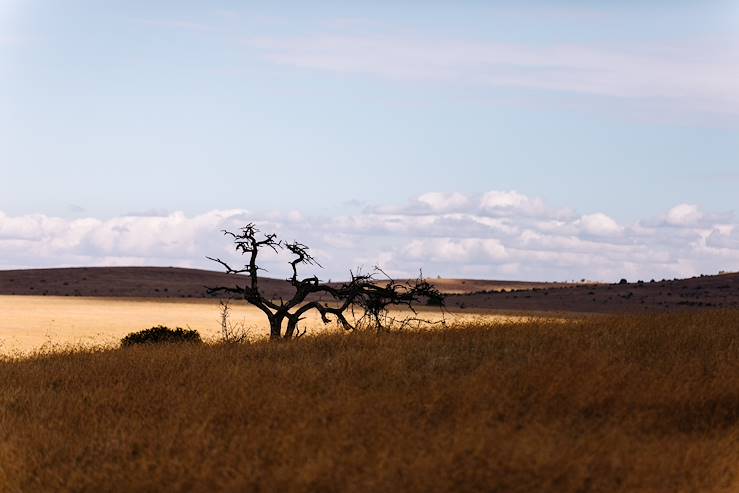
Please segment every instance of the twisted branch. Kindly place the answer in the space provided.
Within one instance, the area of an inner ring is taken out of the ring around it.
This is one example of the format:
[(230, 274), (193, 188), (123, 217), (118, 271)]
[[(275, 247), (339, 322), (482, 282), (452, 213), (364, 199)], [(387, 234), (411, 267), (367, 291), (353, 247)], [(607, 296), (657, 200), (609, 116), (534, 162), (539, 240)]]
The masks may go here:
[[(252, 222), (237, 232), (224, 231), (225, 235), (232, 239), (236, 252), (249, 257), (249, 261), (242, 269), (235, 269), (219, 258), (205, 257), (222, 265), (228, 274), (248, 274), (249, 284), (242, 286), (208, 288), (208, 294), (225, 293), (239, 297), (254, 305), (264, 312), (270, 323), (271, 335), (273, 339), (299, 337), (305, 334), (305, 329), (301, 332), (298, 326), (308, 311), (316, 310), (325, 325), (334, 320), (347, 330), (354, 330), (358, 324), (372, 323), (379, 331), (391, 324), (402, 329), (413, 323), (433, 323), (417, 317), (414, 305), (426, 299), (443, 300), (441, 293), (421, 276), (415, 281), (402, 283), (394, 281), (387, 273), (378, 267), (368, 274), (350, 272), (351, 280), (338, 285), (322, 283), (316, 275), (299, 279), (298, 272), (300, 265), (323, 266), (309, 253), (309, 247), (297, 241), (286, 243), (277, 240), (277, 234), (265, 234), (258, 238), (260, 232)], [(270, 300), (259, 290), (258, 271), (262, 269), (256, 263), (260, 249), (268, 248), (277, 253), (285, 248), (295, 257), (288, 263), (291, 267), (292, 274), (287, 280), (295, 290), (293, 296), (287, 300), (280, 299), (279, 303)], [(399, 319), (388, 316), (388, 309), (394, 306), (406, 306), (415, 316)], [(318, 294), (326, 295), (333, 305), (308, 298)], [(346, 316), (347, 311), (351, 313), (356, 322), (351, 324)], [(281, 325), (287, 319), (287, 325), (284, 333)], [(382, 283), (377, 280), (378, 275), (385, 278)], [(355, 310), (361, 311), (361, 316), (355, 317)]]

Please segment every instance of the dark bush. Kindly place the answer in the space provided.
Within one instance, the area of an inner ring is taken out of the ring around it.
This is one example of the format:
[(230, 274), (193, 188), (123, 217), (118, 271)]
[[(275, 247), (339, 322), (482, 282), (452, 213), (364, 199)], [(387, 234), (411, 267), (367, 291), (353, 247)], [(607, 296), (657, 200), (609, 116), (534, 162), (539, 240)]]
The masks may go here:
[(141, 344), (160, 343), (202, 343), (200, 335), (196, 330), (188, 329), (183, 329), (179, 327), (172, 329), (162, 325), (131, 333), (124, 337), (121, 341), (121, 345), (124, 347)]
[(431, 293), (427, 298), (427, 305), (430, 306), (444, 306), (445, 300), (444, 295), (440, 293)]

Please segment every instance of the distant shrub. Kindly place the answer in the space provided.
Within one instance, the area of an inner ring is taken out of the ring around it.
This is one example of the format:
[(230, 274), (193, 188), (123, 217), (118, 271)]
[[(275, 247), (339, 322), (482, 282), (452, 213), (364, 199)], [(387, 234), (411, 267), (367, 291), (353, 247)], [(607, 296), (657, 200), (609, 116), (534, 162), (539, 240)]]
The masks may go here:
[(431, 293), (427, 298), (427, 305), (430, 306), (444, 306), (445, 299), (443, 294), (439, 293)]
[(629, 283), (628, 282), (626, 279), (622, 278), (619, 282), (620, 285), (624, 285)]
[(142, 344), (163, 343), (201, 343), (202, 340), (197, 330), (177, 328), (171, 329), (163, 325), (159, 325), (151, 328), (128, 334), (121, 341), (121, 346), (126, 347)]

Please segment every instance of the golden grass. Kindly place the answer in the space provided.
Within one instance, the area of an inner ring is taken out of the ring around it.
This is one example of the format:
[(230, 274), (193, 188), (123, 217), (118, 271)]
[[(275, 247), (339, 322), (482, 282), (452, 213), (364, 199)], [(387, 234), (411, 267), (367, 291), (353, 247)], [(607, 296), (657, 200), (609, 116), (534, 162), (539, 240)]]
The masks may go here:
[[(173, 327), (179, 326), (183, 327), (190, 326), (200, 331), (204, 337), (214, 337), (219, 329), (218, 300), (139, 299), (121, 298), (91, 298), (36, 296), (0, 296), (0, 354), (25, 353), (38, 349), (45, 345), (69, 345), (82, 346), (114, 344), (130, 332), (144, 329), (161, 324)], [(234, 321), (247, 321), (251, 324), (260, 324), (262, 316), (255, 307), (234, 306), (232, 317)]]
[(7, 491), (576, 491), (736, 491), (739, 460), (739, 311), (677, 315), (594, 318), (582, 322), (464, 325), (449, 330), (396, 334), (322, 334), (287, 343), (262, 342), (241, 346), (173, 346), (44, 354), (0, 361), (0, 490)]
[[(218, 338), (220, 329), (219, 301), (214, 299), (94, 298), (40, 296), (0, 296), (0, 354), (28, 353), (43, 347), (64, 346), (95, 346), (115, 344), (128, 333), (161, 324), (171, 327), (190, 327), (199, 331), (206, 340)], [(254, 337), (267, 337), (269, 333), (268, 323), (263, 313), (256, 307), (242, 303), (232, 304), (231, 321), (244, 324)], [(323, 330), (324, 326), (315, 312), (310, 312), (303, 323), (311, 331)], [(468, 320), (480, 314), (454, 314), (447, 317), (451, 320)], [(489, 315), (489, 317), (507, 320), (518, 320), (524, 317)], [(429, 318), (439, 318), (439, 310), (433, 310), (428, 313)]]

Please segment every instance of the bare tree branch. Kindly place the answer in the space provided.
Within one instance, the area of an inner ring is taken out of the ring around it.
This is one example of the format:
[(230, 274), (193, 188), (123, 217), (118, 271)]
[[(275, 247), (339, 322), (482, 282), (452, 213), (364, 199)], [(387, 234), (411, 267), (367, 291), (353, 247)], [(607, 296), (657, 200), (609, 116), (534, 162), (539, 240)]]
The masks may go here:
[[(254, 305), (265, 313), (270, 323), (270, 335), (272, 339), (288, 339), (305, 335), (305, 329), (301, 332), (298, 325), (312, 309), (318, 312), (324, 325), (335, 321), (347, 330), (354, 330), (357, 326), (370, 324), (379, 331), (389, 327), (406, 328), (412, 324), (433, 323), (418, 317), (414, 305), (425, 300), (443, 308), (443, 295), (432, 285), (419, 276), (415, 281), (397, 282), (378, 266), (370, 273), (350, 272), (350, 281), (339, 284), (322, 283), (316, 275), (300, 279), (298, 273), (300, 266), (305, 265), (323, 267), (309, 252), (309, 247), (297, 241), (286, 243), (277, 240), (277, 234), (261, 234), (252, 222), (238, 232), (224, 231), (225, 235), (231, 239), (237, 253), (248, 256), (249, 260), (243, 269), (235, 269), (219, 258), (205, 257), (220, 264), (230, 275), (248, 274), (248, 284), (231, 287), (208, 287), (209, 294), (225, 293), (242, 299)], [(291, 266), (292, 275), (287, 280), (294, 289), (294, 293), (288, 301), (280, 298), (279, 304), (265, 296), (259, 289), (258, 271), (262, 269), (256, 263), (260, 251), (267, 248), (277, 253), (285, 248), (295, 257), (287, 263)], [(389, 307), (406, 306), (415, 316), (398, 319), (389, 315)], [(328, 297), (329, 301), (325, 302), (314, 299), (320, 295)], [(351, 323), (346, 316), (348, 311), (356, 323)], [(378, 281), (377, 276), (383, 277), (383, 281)]]

